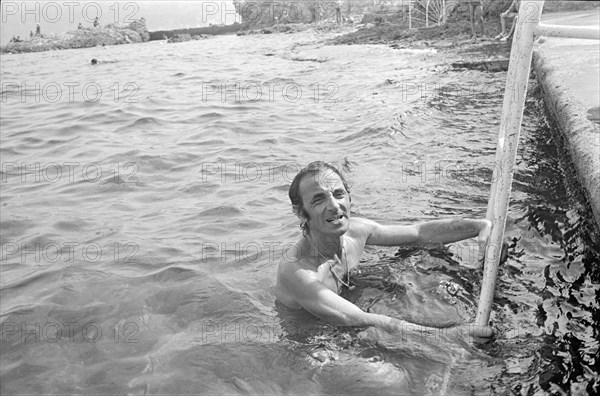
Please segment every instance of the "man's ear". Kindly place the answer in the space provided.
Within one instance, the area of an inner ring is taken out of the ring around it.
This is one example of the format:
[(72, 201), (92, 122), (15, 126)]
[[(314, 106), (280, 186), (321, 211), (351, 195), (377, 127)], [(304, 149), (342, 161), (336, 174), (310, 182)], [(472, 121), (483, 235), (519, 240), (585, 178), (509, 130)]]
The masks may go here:
[(302, 210), (300, 210), (300, 206), (296, 205), (292, 205), (292, 210), (298, 219), (299, 217), (300, 221), (303, 221), (304, 219), (304, 211)]
[(294, 214), (298, 217), (298, 219), (302, 221), (306, 221), (306, 216), (304, 210), (300, 209), (299, 205), (292, 205), (292, 209)]

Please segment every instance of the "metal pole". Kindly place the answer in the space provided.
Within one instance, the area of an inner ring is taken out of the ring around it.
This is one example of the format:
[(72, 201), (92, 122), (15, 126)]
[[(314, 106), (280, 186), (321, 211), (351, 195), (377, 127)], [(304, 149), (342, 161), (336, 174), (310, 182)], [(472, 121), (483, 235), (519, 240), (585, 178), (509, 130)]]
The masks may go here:
[(531, 65), (535, 31), (541, 16), (544, 1), (522, 1), (519, 10), (515, 35), (512, 45), (501, 119), (490, 198), (488, 203), (487, 214), (486, 218), (492, 222), (492, 230), (486, 251), (483, 279), (476, 320), (476, 325), (488, 325), (494, 295), (497, 273), (501, 252), (512, 181), (514, 165), (521, 126)]

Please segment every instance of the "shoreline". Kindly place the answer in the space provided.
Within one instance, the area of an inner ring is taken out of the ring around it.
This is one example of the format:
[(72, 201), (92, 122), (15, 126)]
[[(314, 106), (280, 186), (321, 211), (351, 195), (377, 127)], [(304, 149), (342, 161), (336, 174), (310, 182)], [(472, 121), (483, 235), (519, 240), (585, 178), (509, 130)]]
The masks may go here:
[[(493, 38), (500, 30), (499, 14), (510, 4), (510, 0), (493, 1), (483, 0), (484, 5), (485, 31), (485, 38), (474, 43), (470, 37), (470, 24), (467, 8), (459, 5), (454, 7), (449, 14), (445, 24), (426, 28), (409, 29), (406, 13), (401, 9), (393, 9), (383, 12), (374, 7), (358, 7), (358, 14), (351, 13), (350, 8), (342, 10), (342, 15), (350, 21), (337, 25), (331, 12), (327, 13), (329, 17), (318, 22), (310, 22), (308, 10), (294, 23), (277, 23), (281, 18), (265, 18), (227, 25), (212, 25), (194, 28), (180, 28), (168, 30), (148, 31), (144, 17), (127, 25), (111, 24), (101, 28), (88, 28), (67, 32), (58, 36), (36, 37), (6, 44), (0, 47), (0, 54), (39, 52), (52, 50), (86, 48), (104, 45), (116, 45), (169, 39), (169, 43), (201, 39), (216, 35), (235, 35), (286, 33), (291, 33), (309, 30), (322, 31), (343, 30), (350, 28), (355, 30), (335, 38), (327, 43), (338, 44), (386, 44), (396, 48), (435, 48), (441, 50), (467, 46), (478, 47), (497, 43)], [(563, 1), (547, 2), (544, 8), (545, 13), (574, 12), (600, 8), (600, 3), (588, 1), (567, 2)], [(235, 5), (241, 18), (245, 15), (243, 1)], [(264, 16), (275, 15), (269, 7), (270, 12)]]

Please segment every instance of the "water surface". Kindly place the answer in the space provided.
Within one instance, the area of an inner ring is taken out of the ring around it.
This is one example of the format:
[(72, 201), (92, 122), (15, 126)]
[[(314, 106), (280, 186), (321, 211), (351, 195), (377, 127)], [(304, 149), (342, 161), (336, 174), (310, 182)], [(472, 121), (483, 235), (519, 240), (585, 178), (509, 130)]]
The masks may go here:
[[(450, 62), (465, 56), (426, 50), (396, 50), (378, 45), (329, 46), (323, 41), (333, 34), (310, 31), (290, 35), (226, 36), (178, 44), (156, 43), (2, 56), (2, 172), (1, 393), (187, 394), (319, 394), (380, 392), (397, 394), (584, 393), (598, 386), (598, 243), (569, 166), (553, 137), (535, 94), (528, 101), (507, 232), (512, 242), (510, 260), (501, 268), (492, 319), (499, 338), (478, 347), (464, 342), (405, 341), (375, 330), (333, 328), (303, 314), (292, 314), (276, 307), (273, 290), (277, 264), (301, 233), (287, 199), (288, 186), (299, 167), (317, 159), (333, 162), (346, 171), (351, 184), (354, 214), (386, 223), (405, 223), (453, 216), (484, 217), (489, 191), (506, 73), (450, 68)], [(481, 277), (472, 241), (432, 250), (369, 247), (364, 253), (358, 291), (346, 296), (365, 309), (430, 324), (468, 322), (474, 318)], [(101, 65), (88, 65), (91, 58), (100, 59)]]

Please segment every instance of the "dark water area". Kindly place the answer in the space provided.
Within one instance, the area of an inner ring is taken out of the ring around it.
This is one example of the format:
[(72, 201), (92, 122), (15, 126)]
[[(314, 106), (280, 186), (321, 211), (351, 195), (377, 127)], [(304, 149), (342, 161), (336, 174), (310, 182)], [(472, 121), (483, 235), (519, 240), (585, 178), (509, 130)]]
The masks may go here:
[[(530, 254), (545, 256), (552, 259), (543, 268), (543, 278), (526, 286), (528, 291), (538, 296), (537, 307), (533, 308), (534, 300), (526, 302), (532, 309), (524, 309), (506, 296), (505, 306), (524, 320), (530, 320), (545, 331), (538, 335), (532, 334), (531, 345), (512, 345), (516, 353), (529, 355), (541, 373), (529, 380), (510, 387), (513, 391), (532, 392), (540, 389), (548, 393), (596, 394), (599, 390), (598, 374), (600, 370), (598, 348), (600, 317), (598, 307), (600, 292), (597, 286), (600, 280), (600, 243), (598, 229), (577, 179), (563, 140), (553, 120), (544, 110), (538, 92), (534, 92), (525, 110), (531, 115), (538, 115), (536, 132), (528, 136), (521, 149), (521, 159), (529, 170), (515, 175), (514, 187), (527, 192), (530, 197), (513, 203), (515, 227), (521, 231), (513, 236), (514, 230), (507, 232), (513, 239), (512, 251), (515, 265), (510, 267), (510, 278), (515, 281), (522, 280), (529, 270), (523, 258)], [(539, 235), (548, 243), (537, 243), (533, 246), (525, 241), (532, 232)], [(511, 346), (499, 344), (503, 357), (511, 350)]]
[[(289, 311), (277, 305), (274, 294), (276, 267), (300, 233), (287, 197), (288, 186), (299, 167), (317, 159), (333, 162), (345, 170), (352, 187), (352, 213), (385, 223), (407, 223), (455, 216), (484, 218), (490, 187), (506, 72), (450, 65), (503, 54), (465, 54), (432, 50), (397, 50), (379, 45), (334, 46), (325, 44), (337, 33), (307, 32), (261, 36), (221, 36), (199, 41), (173, 44), (157, 43), (1, 57), (3, 89), (0, 114), (2, 174), (0, 217), (2, 248), (0, 279), (0, 394), (429, 394), (433, 395), (544, 394), (593, 394), (598, 392), (599, 269), (600, 245), (596, 228), (554, 126), (548, 120), (534, 80), (530, 86), (506, 230), (510, 244), (508, 260), (500, 269), (491, 320), (497, 336), (484, 345), (461, 338), (411, 339), (373, 329), (331, 327), (306, 313)], [(429, 325), (443, 326), (474, 321), (481, 281), (474, 240), (431, 249), (368, 247), (351, 276), (358, 289), (343, 294), (361, 308)], [(90, 67), (91, 57), (103, 62)], [(55, 96), (57, 84), (64, 94)]]

